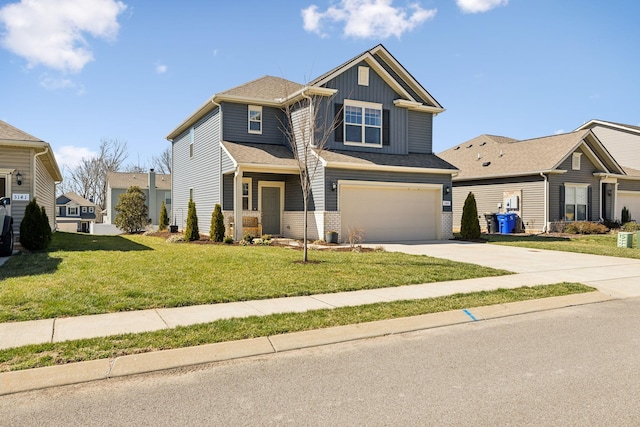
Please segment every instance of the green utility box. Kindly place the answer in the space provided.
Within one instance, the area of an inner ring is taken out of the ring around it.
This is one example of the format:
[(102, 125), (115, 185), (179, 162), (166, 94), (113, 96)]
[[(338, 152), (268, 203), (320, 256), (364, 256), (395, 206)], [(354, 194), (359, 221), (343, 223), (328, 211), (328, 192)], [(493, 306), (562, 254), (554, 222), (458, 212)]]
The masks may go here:
[(633, 234), (635, 233), (629, 232), (619, 232), (618, 235), (617, 245), (618, 247), (631, 248), (633, 247)]

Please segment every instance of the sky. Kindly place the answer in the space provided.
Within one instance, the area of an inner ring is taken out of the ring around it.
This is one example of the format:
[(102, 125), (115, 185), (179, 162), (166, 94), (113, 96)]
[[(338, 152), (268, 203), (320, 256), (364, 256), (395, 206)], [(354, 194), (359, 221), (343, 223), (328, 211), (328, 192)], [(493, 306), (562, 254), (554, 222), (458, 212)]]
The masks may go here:
[(484, 133), (526, 139), (572, 131), (592, 118), (640, 126), (640, 2), (633, 0), (301, 0), (274, 1), (56, 0), (0, 1), (0, 119), (51, 144), (60, 166), (66, 171), (83, 158), (92, 157), (104, 139), (126, 141), (129, 155), (125, 163), (146, 167), (170, 145), (165, 136), (214, 94), (269, 74), (304, 83), (381, 43), (446, 110), (434, 118), (433, 148), (436, 153)]

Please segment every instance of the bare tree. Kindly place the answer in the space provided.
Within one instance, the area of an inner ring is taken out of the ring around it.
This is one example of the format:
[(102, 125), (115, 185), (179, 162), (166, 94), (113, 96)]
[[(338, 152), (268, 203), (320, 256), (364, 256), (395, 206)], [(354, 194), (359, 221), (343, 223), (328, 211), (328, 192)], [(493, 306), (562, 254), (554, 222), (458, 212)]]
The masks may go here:
[(67, 182), (64, 187), (66, 191), (73, 191), (86, 199), (91, 200), (103, 210), (106, 206), (106, 181), (108, 172), (114, 172), (119, 170), (127, 156), (127, 142), (116, 139), (102, 139), (98, 153), (94, 156), (87, 159), (83, 158), (78, 166), (68, 171)]
[(312, 189), (312, 184), (321, 165), (320, 158), (329, 140), (340, 121), (341, 110), (336, 116), (332, 108), (332, 102), (333, 96), (329, 97), (318, 95), (308, 95), (302, 90), (301, 98), (294, 102), (286, 103), (284, 109), (284, 121), (282, 125), (282, 130), (297, 162), (303, 198), (304, 213), (303, 226), (303, 262), (308, 262), (308, 246), (307, 242), (308, 234), (308, 207), (309, 199)]
[(171, 174), (172, 156), (171, 147), (168, 147), (163, 150), (159, 156), (152, 156), (152, 164), (156, 172), (163, 174)]

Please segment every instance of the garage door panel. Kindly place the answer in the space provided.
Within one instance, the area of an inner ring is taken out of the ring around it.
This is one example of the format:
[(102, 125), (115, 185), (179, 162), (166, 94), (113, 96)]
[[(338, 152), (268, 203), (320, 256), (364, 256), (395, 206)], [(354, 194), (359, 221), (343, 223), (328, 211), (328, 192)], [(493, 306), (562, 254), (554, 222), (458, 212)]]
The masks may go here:
[(640, 192), (626, 192), (624, 193), (619, 193), (617, 205), (618, 205), (618, 215), (621, 215), (622, 208), (626, 206), (629, 211), (631, 218), (632, 219), (640, 222)]
[(433, 240), (437, 238), (437, 225), (440, 220), (439, 190), (431, 188), (374, 186), (342, 186), (340, 192), (340, 209), (342, 221), (342, 237), (346, 240), (348, 236), (349, 228), (363, 228), (366, 242)]

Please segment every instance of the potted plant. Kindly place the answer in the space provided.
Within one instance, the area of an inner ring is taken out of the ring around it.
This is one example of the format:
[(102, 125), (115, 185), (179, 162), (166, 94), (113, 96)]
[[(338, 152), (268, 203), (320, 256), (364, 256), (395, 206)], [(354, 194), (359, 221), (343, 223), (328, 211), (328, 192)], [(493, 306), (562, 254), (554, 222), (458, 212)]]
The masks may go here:
[(327, 243), (338, 243), (338, 232), (330, 230), (326, 232), (326, 239), (325, 239)]

